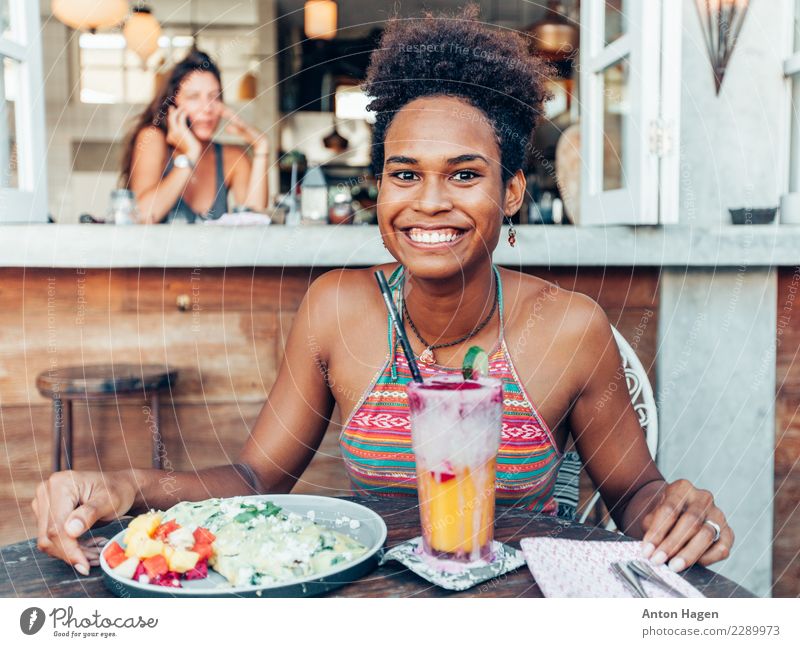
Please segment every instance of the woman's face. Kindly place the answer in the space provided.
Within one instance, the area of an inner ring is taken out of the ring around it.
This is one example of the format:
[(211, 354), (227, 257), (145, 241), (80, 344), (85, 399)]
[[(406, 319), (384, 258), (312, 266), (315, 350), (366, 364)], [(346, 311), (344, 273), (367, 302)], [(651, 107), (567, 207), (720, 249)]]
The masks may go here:
[(196, 71), (187, 75), (180, 84), (175, 100), (177, 106), (185, 109), (188, 116), (191, 129), (197, 138), (203, 141), (209, 141), (215, 132), (219, 123), (222, 109), (221, 92), (221, 87), (215, 76), (211, 72), (201, 71)]
[(514, 215), (524, 195), (525, 181), (521, 170), (510, 180), (505, 190), (502, 181), (500, 151), (494, 130), (482, 111), (456, 97), (432, 96), (417, 99), (404, 106), (395, 116), (386, 132), (383, 175), (380, 180), (377, 209), (380, 229), (386, 245), (393, 256), (419, 278), (445, 279), (460, 275), (486, 263), (497, 244), (503, 215)]

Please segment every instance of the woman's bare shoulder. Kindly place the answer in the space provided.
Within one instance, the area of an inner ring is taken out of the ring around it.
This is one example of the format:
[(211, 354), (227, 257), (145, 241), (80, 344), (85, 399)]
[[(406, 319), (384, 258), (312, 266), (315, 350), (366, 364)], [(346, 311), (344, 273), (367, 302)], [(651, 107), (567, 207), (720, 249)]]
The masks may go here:
[(530, 274), (517, 272), (512, 270), (504, 270), (502, 275), (505, 301), (509, 304), (509, 322), (514, 321), (523, 325), (527, 322), (538, 321), (548, 325), (542, 327), (552, 331), (562, 338), (574, 335), (584, 336), (587, 332), (608, 326), (608, 320), (601, 306), (588, 295), (565, 288), (543, 278)]
[(136, 146), (151, 149), (160, 149), (167, 150), (166, 134), (161, 129), (152, 125), (141, 128), (135, 137), (135, 142)]
[(372, 321), (377, 317), (386, 317), (386, 311), (374, 275), (377, 269), (382, 269), (388, 278), (397, 264), (385, 265), (362, 269), (336, 269), (326, 272), (313, 281), (309, 287), (306, 297), (308, 307), (317, 321), (317, 326), (324, 326), (339, 330), (356, 329), (368, 321)]

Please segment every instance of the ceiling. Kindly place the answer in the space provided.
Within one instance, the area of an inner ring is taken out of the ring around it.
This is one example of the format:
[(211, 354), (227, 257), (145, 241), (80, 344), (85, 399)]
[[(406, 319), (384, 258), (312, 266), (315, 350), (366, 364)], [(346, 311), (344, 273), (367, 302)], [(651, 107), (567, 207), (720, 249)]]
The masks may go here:
[[(418, 15), (425, 9), (435, 11), (454, 11), (465, 4), (465, 0), (395, 0), (391, 2), (379, 2), (375, 0), (339, 0), (338, 5), (338, 24), (340, 30), (367, 32), (377, 23), (383, 23), (396, 9), (400, 15), (408, 17)], [(546, 0), (479, 0), (482, 10), (482, 19), (506, 26), (518, 28), (529, 25), (543, 14)], [(278, 11), (282, 23), (294, 26), (302, 26), (304, 0), (278, 0)]]
[[(192, 20), (199, 25), (252, 26), (259, 24), (258, 9), (260, 2), (267, 0), (154, 0), (147, 3), (161, 24), (189, 24)], [(396, 9), (402, 17), (418, 15), (425, 9), (435, 11), (454, 11), (463, 5), (467, 0), (394, 0), (383, 2), (376, 0), (338, 0), (338, 22), (340, 30), (347, 30), (353, 37), (370, 31), (375, 24), (384, 22)], [(505, 26), (515, 28), (525, 27), (539, 18), (544, 12), (547, 0), (477, 0), (482, 8), (482, 19)], [(302, 27), (303, 22), (303, 10), (304, 0), (277, 0), (278, 14), (282, 28)], [(42, 13), (45, 17), (50, 15), (50, 0), (39, 0)]]

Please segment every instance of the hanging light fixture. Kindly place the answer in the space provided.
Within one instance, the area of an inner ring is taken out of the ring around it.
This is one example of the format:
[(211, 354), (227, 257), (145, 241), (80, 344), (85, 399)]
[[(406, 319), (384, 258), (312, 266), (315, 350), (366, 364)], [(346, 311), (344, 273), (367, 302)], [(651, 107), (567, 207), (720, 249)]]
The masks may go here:
[(257, 78), (255, 72), (251, 69), (240, 79), (237, 91), (237, 97), (239, 101), (244, 102), (254, 100), (257, 96)]
[(63, 23), (76, 30), (86, 30), (93, 33), (100, 28), (111, 27), (120, 23), (128, 13), (128, 4), (126, 0), (51, 0), (51, 10), (54, 16)]
[(573, 56), (579, 45), (579, 30), (575, 23), (571, 22), (567, 16), (564, 3), (559, 0), (549, 0), (544, 17), (529, 27), (526, 31), (531, 38), (534, 50), (546, 58), (553, 61), (564, 61)]
[(741, 30), (749, 4), (749, 0), (695, 0), (702, 30), (714, 76), (716, 92), (719, 95), (725, 72)]
[(335, 37), (337, 28), (337, 5), (335, 1), (331, 0), (307, 0), (304, 5), (304, 30), (307, 37), (311, 39), (317, 39), (330, 40)]
[(128, 48), (139, 56), (144, 66), (153, 53), (159, 49), (158, 40), (162, 33), (160, 25), (156, 18), (152, 15), (151, 9), (143, 4), (133, 8), (133, 12), (123, 28), (123, 32)]

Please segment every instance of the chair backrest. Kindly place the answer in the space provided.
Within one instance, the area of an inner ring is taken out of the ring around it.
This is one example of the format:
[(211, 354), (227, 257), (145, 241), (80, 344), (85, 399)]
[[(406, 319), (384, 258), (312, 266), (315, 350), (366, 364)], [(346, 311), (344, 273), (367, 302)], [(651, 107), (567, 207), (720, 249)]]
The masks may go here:
[[(658, 441), (658, 424), (656, 403), (651, 385), (646, 372), (634, 350), (617, 329), (611, 326), (620, 353), (630, 399), (646, 437), (647, 445), (652, 457), (656, 457)], [(556, 479), (555, 497), (559, 505), (559, 515), (568, 517), (575, 516), (584, 523), (596, 506), (600, 498), (599, 490), (595, 492), (582, 511), (577, 512), (580, 469), (582, 465), (578, 452), (573, 450), (565, 453)], [(616, 527), (613, 521), (609, 521), (605, 528), (612, 530)]]

